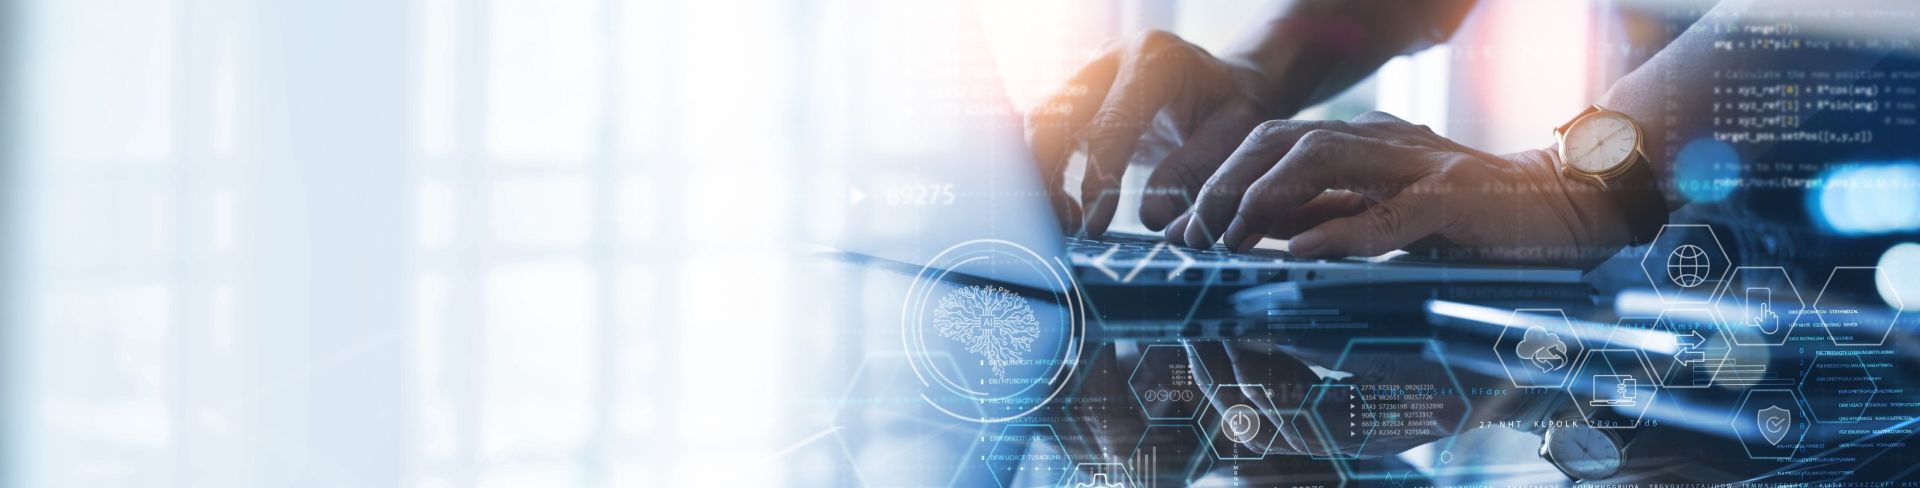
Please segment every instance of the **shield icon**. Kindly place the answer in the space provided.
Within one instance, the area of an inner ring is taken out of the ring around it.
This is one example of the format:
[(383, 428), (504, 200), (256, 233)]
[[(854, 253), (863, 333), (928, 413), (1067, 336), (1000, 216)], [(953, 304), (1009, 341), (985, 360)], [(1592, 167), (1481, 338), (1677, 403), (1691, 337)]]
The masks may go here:
[(1756, 421), (1760, 432), (1765, 440), (1776, 446), (1782, 441), (1791, 428), (1792, 418), (1789, 411), (1776, 405), (1756, 411)]

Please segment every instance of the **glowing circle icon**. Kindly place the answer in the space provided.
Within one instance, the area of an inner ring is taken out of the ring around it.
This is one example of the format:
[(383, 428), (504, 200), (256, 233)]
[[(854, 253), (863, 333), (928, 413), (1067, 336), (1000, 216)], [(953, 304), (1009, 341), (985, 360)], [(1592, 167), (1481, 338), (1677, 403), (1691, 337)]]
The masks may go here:
[(1084, 338), (1085, 310), (1066, 263), (1044, 257), (1014, 242), (983, 239), (959, 243), (934, 256), (913, 280), (902, 308), (902, 340), (913, 372), (923, 386), (919, 395), (935, 408), (953, 417), (978, 422), (1003, 422), (1019, 419), (1046, 406), (1061, 394), (1078, 364)]
[(1259, 434), (1261, 427), (1260, 414), (1253, 408), (1245, 404), (1238, 404), (1228, 408), (1222, 418), (1222, 432), (1227, 439), (1236, 443), (1246, 443), (1252, 440)]

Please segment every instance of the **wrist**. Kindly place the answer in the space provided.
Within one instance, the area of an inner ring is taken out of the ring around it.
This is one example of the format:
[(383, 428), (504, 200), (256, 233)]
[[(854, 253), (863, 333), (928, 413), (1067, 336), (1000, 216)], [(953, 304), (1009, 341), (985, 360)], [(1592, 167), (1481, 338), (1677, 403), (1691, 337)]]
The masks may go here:
[(1250, 100), (1259, 116), (1266, 120), (1290, 118), (1304, 108), (1304, 97), (1297, 94), (1300, 90), (1288, 87), (1283, 75), (1288, 72), (1288, 68), (1301, 53), (1296, 49), (1290, 48), (1268, 49), (1277, 52), (1241, 53), (1221, 58), (1233, 74), (1233, 80), (1240, 92)]
[(1286, 118), (1357, 81), (1390, 56), (1383, 57), (1377, 62), (1363, 62), (1358, 60), (1377, 57), (1365, 55), (1365, 37), (1357, 37), (1352, 33), (1369, 31), (1353, 15), (1325, 10), (1340, 3), (1332, 2), (1323, 5), (1310, 5), (1308, 11), (1295, 12), (1267, 21), (1260, 36), (1223, 59), (1256, 75), (1259, 84), (1244, 87), (1265, 115), (1271, 118)]
[(1590, 181), (1582, 180), (1563, 171), (1557, 144), (1543, 149), (1531, 150), (1509, 155), (1508, 159), (1520, 159), (1530, 166), (1529, 173), (1539, 176), (1541, 190), (1557, 194), (1566, 205), (1556, 210), (1574, 238), (1574, 259), (1587, 267), (1597, 264), (1631, 243), (1633, 239), (1630, 225), (1612, 191)]

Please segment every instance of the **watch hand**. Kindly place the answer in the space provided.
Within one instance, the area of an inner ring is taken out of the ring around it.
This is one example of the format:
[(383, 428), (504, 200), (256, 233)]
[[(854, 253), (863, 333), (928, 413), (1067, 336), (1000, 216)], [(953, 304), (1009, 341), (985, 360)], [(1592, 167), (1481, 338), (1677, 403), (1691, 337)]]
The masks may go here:
[(1625, 125), (1621, 125), (1620, 127), (1612, 131), (1601, 137), (1601, 139), (1609, 139), (1613, 136), (1625, 131), (1629, 128)]
[(1575, 156), (1569, 159), (1580, 159), (1585, 156), (1595, 151), (1599, 148), (1599, 143), (1596, 141), (1595, 143), (1588, 146), (1578, 154), (1572, 155)]

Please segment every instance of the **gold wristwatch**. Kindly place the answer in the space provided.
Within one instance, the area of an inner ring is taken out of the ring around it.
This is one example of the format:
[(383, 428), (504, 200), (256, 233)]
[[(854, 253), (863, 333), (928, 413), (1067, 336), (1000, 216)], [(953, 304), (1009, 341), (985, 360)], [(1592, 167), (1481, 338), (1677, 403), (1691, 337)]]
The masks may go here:
[(1668, 213), (1664, 194), (1659, 187), (1650, 163), (1642, 150), (1643, 134), (1638, 124), (1625, 114), (1593, 105), (1553, 131), (1559, 142), (1558, 153), (1562, 173), (1576, 180), (1588, 182), (1607, 192), (1626, 220), (1635, 245), (1649, 243), (1667, 221)]

